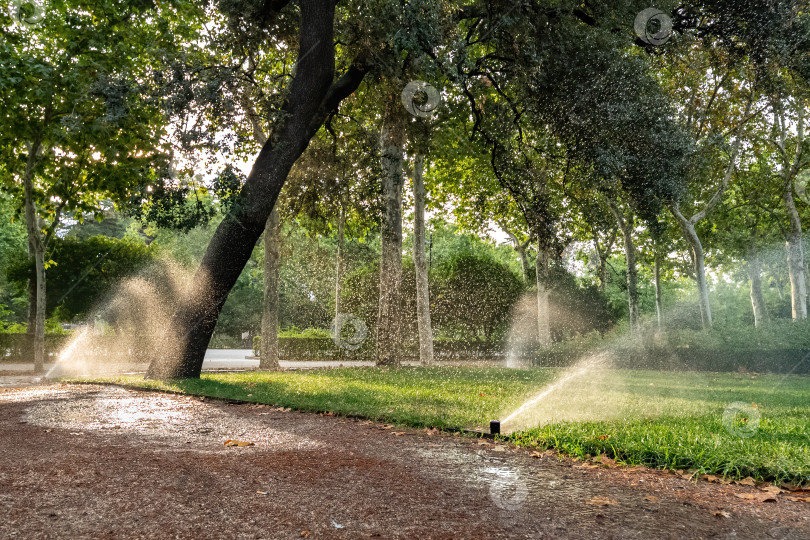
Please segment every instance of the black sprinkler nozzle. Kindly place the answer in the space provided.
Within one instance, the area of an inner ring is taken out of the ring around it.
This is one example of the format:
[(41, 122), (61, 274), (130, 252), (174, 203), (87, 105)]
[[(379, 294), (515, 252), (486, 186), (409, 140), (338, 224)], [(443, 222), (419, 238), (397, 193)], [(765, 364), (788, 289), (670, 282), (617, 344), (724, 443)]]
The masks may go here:
[(498, 420), (494, 420), (490, 421), (490, 434), (493, 435), (499, 435), (500, 433), (500, 421)]

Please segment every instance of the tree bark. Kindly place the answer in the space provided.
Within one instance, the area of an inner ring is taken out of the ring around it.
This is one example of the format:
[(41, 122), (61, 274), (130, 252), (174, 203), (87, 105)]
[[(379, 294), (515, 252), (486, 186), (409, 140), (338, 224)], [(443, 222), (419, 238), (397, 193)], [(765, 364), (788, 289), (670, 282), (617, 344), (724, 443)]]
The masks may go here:
[(549, 258), (548, 249), (538, 244), (538, 255), (536, 259), (535, 267), (537, 282), (537, 316), (538, 344), (545, 347), (551, 345), (550, 318), (550, 305), (549, 276)]
[(341, 313), (342, 281), (343, 277), (343, 260), (345, 217), (345, 209), (342, 203), (339, 209), (337, 239), (336, 277), (335, 294), (335, 315), (336, 321)]
[(392, 95), (388, 97), (381, 135), (381, 151), (382, 161), (384, 206), (381, 230), (381, 258), (379, 292), (379, 307), (377, 323), (376, 356), (377, 365), (396, 366), (400, 364), (400, 337), (402, 262), (402, 217), (401, 213), (402, 193), (404, 182), (403, 168), (405, 133), (404, 109), (399, 102), (399, 95)]
[(419, 338), (420, 362), (424, 365), (432, 365), (434, 360), (433, 341), (433, 335), (431, 321), (429, 292), (428, 271), (425, 250), (425, 199), (426, 195), (423, 176), (424, 162), (424, 156), (418, 155), (414, 158), (413, 184), (415, 204), (414, 217), (414, 257), (416, 277), (417, 309), (417, 319)]
[(280, 223), (278, 211), (274, 208), (267, 221), (264, 233), (263, 306), (261, 329), (261, 347), (259, 368), (263, 370), (280, 370), (278, 342), (279, 281), (280, 253)]
[(761, 264), (758, 253), (754, 247), (750, 247), (747, 259), (750, 284), (750, 296), (754, 317), (754, 321), (755, 327), (759, 327), (765, 324), (769, 321), (769, 315), (762, 291), (761, 270)]
[(660, 247), (656, 241), (654, 248), (655, 251), (654, 256), (654, 277), (655, 295), (657, 315), (657, 325), (660, 330), (664, 327), (664, 318), (662, 296), (661, 271), (661, 252)]
[(628, 292), (629, 322), (631, 332), (637, 330), (639, 323), (639, 300), (637, 282), (636, 251), (633, 238), (633, 220), (624, 216), (614, 201), (608, 199), (608, 205), (620, 229), (624, 243), (626, 264), (627, 268), (626, 281)]
[(792, 319), (797, 320), (807, 319), (807, 298), (802, 240), (802, 227), (800, 218), (793, 198), (792, 185), (788, 182), (783, 196), (790, 223), (790, 228), (786, 244), (787, 258), (791, 292)]
[[(29, 301), (34, 298), (33, 313), (33, 318), (30, 312), (32, 308), (29, 304), (29, 325), (28, 333), (33, 335), (33, 352), (34, 372), (39, 373), (44, 372), (44, 364), (46, 359), (45, 344), (46, 279), (44, 255), (45, 249), (45, 241), (41, 230), (39, 217), (33, 195), (34, 171), (39, 158), (41, 143), (37, 141), (31, 145), (25, 171), (23, 175), (24, 193), (24, 209), (28, 239), (29, 256), (34, 262), (34, 295), (29, 289)], [(33, 320), (33, 330), (29, 327)]]
[(355, 62), (338, 80), (333, 82), (335, 59), (333, 41), (334, 3), (314, 0), (300, 0), (299, 58), (296, 74), (290, 85), (288, 97), (282, 108), (282, 118), (271, 137), (263, 147), (231, 211), (218, 226), (189, 288), (184, 294), (165, 336), (164, 346), (156, 351), (146, 377), (162, 379), (199, 377), (205, 352), (225, 300), (242, 271), (263, 231), (283, 185), (292, 166), (332, 110), (358, 87), (368, 69), (360, 62)]
[(678, 210), (677, 215), (686, 239), (690, 246), (698, 292), (700, 313), (703, 328), (709, 330), (712, 325), (712, 319), (705, 268), (705, 256), (701, 241), (692, 222), (683, 218)]

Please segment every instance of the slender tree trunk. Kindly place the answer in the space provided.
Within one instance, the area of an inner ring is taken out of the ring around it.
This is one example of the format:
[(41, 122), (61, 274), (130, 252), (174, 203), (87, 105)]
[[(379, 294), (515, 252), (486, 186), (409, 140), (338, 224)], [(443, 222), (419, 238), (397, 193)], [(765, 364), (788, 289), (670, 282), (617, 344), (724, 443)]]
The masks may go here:
[(334, 3), (314, 0), (300, 0), (299, 58), (296, 73), (289, 87), (288, 97), (282, 108), (282, 119), (273, 131), (273, 135), (263, 147), (231, 211), (218, 226), (190, 286), (179, 303), (165, 336), (164, 346), (156, 350), (146, 377), (164, 379), (199, 377), (206, 349), (227, 296), (244, 268), (264, 228), (290, 170), (330, 112), (359, 86), (367, 70), (362, 63), (353, 63), (342, 76), (334, 81), (334, 46), (333, 41)]
[[(29, 257), (34, 260), (35, 290), (34, 299), (34, 317), (30, 316), (31, 305), (29, 308), (29, 328), (28, 332), (33, 334), (33, 352), (34, 372), (39, 373), (44, 372), (44, 364), (46, 359), (45, 344), (46, 279), (44, 255), (45, 248), (43, 235), (41, 230), (39, 216), (37, 212), (33, 195), (34, 170), (37, 162), (40, 149), (40, 142), (35, 142), (30, 149), (29, 156), (23, 176), (24, 190), (24, 210), (28, 237)], [(30, 330), (30, 323), (33, 319), (33, 331)], [(29, 301), (33, 297), (29, 292)]]
[(343, 261), (345, 217), (345, 210), (342, 203), (339, 209), (338, 223), (337, 240), (336, 275), (335, 298), (335, 318), (337, 319), (341, 313), (342, 282), (343, 276)]
[(429, 292), (428, 271), (425, 250), (425, 189), (423, 176), (424, 156), (418, 155), (414, 159), (414, 167), (413, 184), (415, 204), (414, 225), (414, 257), (416, 277), (417, 309), (417, 314), (420, 354), (420, 362), (424, 365), (432, 365), (434, 360), (433, 341), (433, 335), (431, 321)]
[[(32, 268), (31, 274), (28, 281), (28, 303), (27, 324), (25, 351), (24, 358), (34, 358), (37, 314), (37, 276), (35, 268)], [(30, 242), (28, 244), (28, 257), (30, 263), (35, 264), (34, 255), (34, 250)]]
[(279, 282), (280, 252), (280, 221), (278, 211), (274, 208), (265, 224), (264, 239), (263, 313), (261, 327), (261, 348), (259, 368), (263, 370), (280, 370), (278, 340)]
[(657, 324), (659, 329), (664, 328), (664, 320), (662, 296), (661, 269), (661, 252), (660, 247), (656, 241), (654, 257), (654, 277), (655, 295), (657, 315)]
[(791, 291), (791, 297), (792, 319), (797, 320), (807, 319), (807, 298), (802, 240), (802, 229), (801, 220), (796, 207), (793, 195), (791, 181), (787, 181), (783, 195), (783, 199), (790, 223), (790, 227), (786, 243), (787, 258)]
[(703, 329), (710, 329), (712, 325), (712, 319), (705, 268), (705, 257), (703, 247), (694, 225), (689, 222), (681, 223), (686, 238), (690, 246), (698, 292), (700, 310)]
[(750, 284), (750, 296), (754, 317), (754, 321), (755, 327), (759, 327), (765, 324), (769, 321), (769, 315), (762, 291), (761, 270), (761, 264), (758, 253), (754, 247), (750, 247), (747, 259)]
[(538, 244), (538, 255), (536, 259), (535, 267), (537, 282), (537, 315), (538, 343), (542, 346), (549, 346), (551, 343), (550, 320), (550, 306), (549, 275), (549, 260), (548, 249)]
[(400, 338), (402, 259), (402, 220), (401, 209), (404, 180), (403, 169), (405, 130), (404, 110), (400, 103), (398, 95), (393, 95), (388, 98), (386, 113), (381, 132), (381, 147), (383, 178), (384, 208), (381, 231), (381, 255), (379, 307), (377, 324), (376, 361), (377, 365), (391, 365), (395, 366), (400, 364)]
[(614, 201), (608, 199), (608, 205), (616, 220), (621, 232), (624, 243), (626, 264), (627, 268), (626, 281), (628, 292), (629, 324), (631, 331), (635, 331), (639, 325), (639, 299), (637, 283), (636, 251), (633, 238), (633, 222), (632, 218), (629, 219), (624, 216)]

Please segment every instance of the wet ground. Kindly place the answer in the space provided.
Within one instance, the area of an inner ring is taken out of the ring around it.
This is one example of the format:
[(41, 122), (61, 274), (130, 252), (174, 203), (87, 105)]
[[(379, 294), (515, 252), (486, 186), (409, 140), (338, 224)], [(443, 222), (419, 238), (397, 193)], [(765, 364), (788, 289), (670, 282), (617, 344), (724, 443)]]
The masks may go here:
[[(639, 469), (595, 467), (546, 453), (534, 458), (531, 452), (464, 436), (389, 426), (365, 421), (286, 411), (266, 406), (225, 404), (221, 402), (102, 386), (55, 384), (0, 387), (0, 509), (0, 537), (301, 538), (810, 538), (810, 504), (777, 497), (775, 502), (757, 502), (739, 497), (764, 493), (758, 488), (693, 482), (668, 473)], [(253, 446), (224, 446), (228, 439), (251, 442)]]

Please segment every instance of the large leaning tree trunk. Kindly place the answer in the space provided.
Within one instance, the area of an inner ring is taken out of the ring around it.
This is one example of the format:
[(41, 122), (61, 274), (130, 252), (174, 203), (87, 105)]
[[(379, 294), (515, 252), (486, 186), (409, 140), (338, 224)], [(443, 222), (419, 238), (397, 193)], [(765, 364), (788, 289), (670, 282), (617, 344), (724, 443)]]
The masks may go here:
[(420, 362), (424, 365), (432, 365), (434, 359), (433, 336), (431, 320), (427, 257), (425, 251), (425, 199), (426, 195), (423, 176), (424, 168), (424, 156), (418, 155), (414, 158), (413, 177), (413, 187), (415, 204), (414, 215), (414, 238), (413, 253), (416, 277), (417, 320), (419, 339)]
[(267, 221), (264, 233), (263, 297), (263, 304), (261, 328), (260, 370), (280, 370), (278, 333), (280, 245), (280, 222), (278, 210), (274, 208)]
[(381, 230), (381, 256), (376, 348), (375, 354), (377, 365), (395, 366), (400, 364), (401, 328), (402, 238), (402, 219), (401, 210), (404, 179), (403, 165), (406, 130), (404, 111), (398, 94), (392, 93), (387, 100), (381, 135), (381, 152), (384, 205)]
[(639, 297), (637, 284), (638, 276), (636, 261), (636, 250), (633, 238), (633, 221), (632, 217), (626, 217), (619, 208), (615, 201), (607, 199), (607, 203), (614, 217), (621, 232), (624, 243), (625, 258), (627, 269), (626, 280), (628, 296), (629, 320), (629, 324), (631, 332), (636, 330), (639, 325)]
[[(43, 234), (34, 198), (34, 175), (41, 148), (41, 142), (35, 141), (30, 148), (25, 170), (23, 174), (24, 200), (24, 210), (29, 250), (29, 258), (34, 260), (34, 293), (29, 295), (29, 300), (34, 300), (34, 305), (29, 307), (29, 315), (33, 309), (33, 316), (29, 316), (29, 326), (28, 333), (33, 336), (33, 350), (34, 372), (39, 373), (44, 372), (44, 364), (46, 355), (45, 348), (46, 281), (45, 262), (45, 254), (46, 240)], [(30, 326), (32, 321), (34, 324), (33, 331)]]
[(290, 84), (288, 96), (282, 108), (281, 119), (273, 131), (273, 135), (262, 148), (252, 170), (238, 196), (232, 210), (218, 226), (192, 282), (180, 301), (165, 336), (165, 344), (154, 356), (146, 377), (165, 379), (191, 377), (199, 377), (205, 352), (225, 300), (251, 255), (253, 248), (261, 235), (291, 168), (325, 120), (329, 112), (358, 87), (366, 71), (362, 62), (356, 62), (337, 80), (333, 82), (335, 59), (333, 41), (334, 3), (330, 1), (300, 0), (299, 54), (296, 74)]

